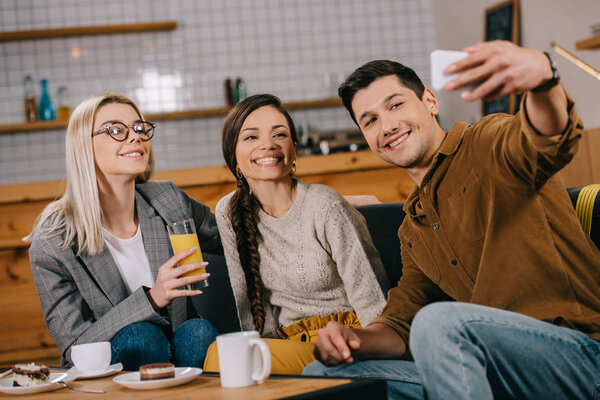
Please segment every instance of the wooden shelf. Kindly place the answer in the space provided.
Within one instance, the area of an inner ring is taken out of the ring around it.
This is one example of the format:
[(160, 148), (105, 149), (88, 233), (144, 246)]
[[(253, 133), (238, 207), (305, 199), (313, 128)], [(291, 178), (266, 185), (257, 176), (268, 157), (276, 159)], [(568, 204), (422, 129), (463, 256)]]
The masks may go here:
[(51, 120), (53, 121), (41, 121), (29, 123), (20, 123), (14, 124), (0, 125), (0, 133), (10, 132), (29, 131), (39, 131), (65, 128), (67, 125), (67, 121)]
[(10, 31), (0, 32), (0, 41), (27, 40), (31, 40), (75, 36), (103, 35), (110, 34), (133, 33), (156, 31), (165, 31), (177, 29), (177, 21), (159, 21), (157, 22), (152, 22), (112, 25), (59, 28), (34, 30)]
[(336, 97), (337, 98), (332, 98), (317, 100), (308, 101), (290, 102), (283, 104), (284, 108), (288, 110), (308, 109), (313, 108), (325, 108), (341, 106), (342, 102), (341, 99)]
[[(231, 107), (219, 107), (217, 108), (212, 108), (192, 110), (150, 114), (146, 114), (147, 119), (152, 121), (199, 118), (213, 117), (226, 115)], [(31, 123), (27, 123), (0, 125), (0, 133), (15, 132), (38, 131), (67, 128), (67, 121), (56, 121), (40, 121)], [(330, 98), (325, 99), (284, 103), (283, 106), (288, 110), (295, 110), (336, 107), (342, 105), (340, 98)]]
[(600, 48), (600, 34), (595, 35), (595, 36), (576, 42), (576, 50), (583, 50)]
[[(355, 152), (337, 153), (326, 155), (310, 155), (298, 157), (297, 174), (300, 177), (363, 171), (385, 169), (389, 168), (396, 169), (392, 165), (382, 160), (369, 150)], [(224, 184), (235, 184), (235, 179), (226, 165), (207, 166), (155, 171), (152, 180), (169, 180), (182, 189), (193, 187), (208, 186)], [(63, 179), (51, 181), (32, 182), (0, 185), (0, 205), (4, 205), (24, 203), (34, 203), (40, 201), (51, 201), (64, 194), (66, 183)], [(28, 234), (16, 235), (14, 241), (8, 242), (3, 242), (3, 236), (17, 225), (6, 225), (4, 215), (0, 213), (0, 227), (7, 227), (0, 231), (0, 248), (11, 247), (19, 247), (22, 243), (20, 238)], [(42, 209), (33, 207), (30, 212), (21, 211), (15, 212), (11, 210), (10, 214), (18, 218), (30, 213), (34, 219)], [(32, 224), (23, 225), (30, 229)]]

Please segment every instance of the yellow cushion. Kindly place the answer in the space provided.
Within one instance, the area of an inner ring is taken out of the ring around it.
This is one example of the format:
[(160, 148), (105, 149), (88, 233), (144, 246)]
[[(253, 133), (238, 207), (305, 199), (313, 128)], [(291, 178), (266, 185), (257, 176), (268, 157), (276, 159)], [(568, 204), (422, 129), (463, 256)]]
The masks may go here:
[(594, 205), (597, 195), (600, 190), (600, 184), (592, 184), (582, 188), (578, 196), (576, 204), (576, 212), (585, 233), (589, 236), (591, 235), (591, 231), (593, 215)]

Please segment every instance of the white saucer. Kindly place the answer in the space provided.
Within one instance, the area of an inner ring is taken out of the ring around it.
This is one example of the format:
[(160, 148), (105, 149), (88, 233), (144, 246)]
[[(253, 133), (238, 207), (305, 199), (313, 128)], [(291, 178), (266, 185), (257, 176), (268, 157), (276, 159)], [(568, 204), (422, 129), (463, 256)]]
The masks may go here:
[(76, 369), (76, 367), (72, 368), (73, 372), (78, 377), (75, 379), (91, 379), (105, 377), (114, 374), (123, 370), (123, 366), (121, 363), (117, 363), (108, 366), (105, 370), (99, 371), (90, 371), (82, 372)]
[(76, 379), (76, 375), (69, 372), (63, 372), (61, 373), (50, 373), (50, 378), (51, 382), (49, 383), (31, 386), (18, 387), (13, 387), (13, 378), (3, 379), (0, 380), (0, 393), (19, 395), (26, 394), (31, 394), (52, 391), (63, 388), (62, 384), (55, 383), (51, 383), (61, 380), (65, 382), (70, 382)]
[(141, 381), (139, 372), (133, 372), (120, 375), (113, 378), (113, 381), (123, 386), (133, 389), (145, 390), (150, 389), (164, 388), (181, 385), (189, 382), (202, 373), (202, 369), (190, 367), (175, 367), (175, 377), (173, 378), (150, 380)]

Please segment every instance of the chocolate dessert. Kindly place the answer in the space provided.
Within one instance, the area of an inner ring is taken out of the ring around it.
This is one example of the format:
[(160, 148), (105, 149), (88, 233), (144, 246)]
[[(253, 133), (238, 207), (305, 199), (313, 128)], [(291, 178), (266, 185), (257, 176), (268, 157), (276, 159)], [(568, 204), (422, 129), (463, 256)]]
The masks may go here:
[(12, 366), (13, 374), (13, 386), (31, 386), (49, 383), (50, 381), (49, 377), (50, 373), (49, 369), (44, 365), (37, 365), (33, 362), (28, 364), (17, 364)]
[(154, 363), (150, 364), (147, 364), (139, 367), (140, 377), (141, 380), (149, 380), (162, 379), (173, 378), (175, 375), (175, 368), (174, 364), (170, 363)]

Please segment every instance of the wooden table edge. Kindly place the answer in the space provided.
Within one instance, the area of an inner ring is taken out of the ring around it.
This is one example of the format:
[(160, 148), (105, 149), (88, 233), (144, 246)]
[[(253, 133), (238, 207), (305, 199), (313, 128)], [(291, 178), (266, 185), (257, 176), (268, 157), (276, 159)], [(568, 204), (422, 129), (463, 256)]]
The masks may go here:
[(387, 388), (385, 379), (373, 378), (351, 377), (321, 376), (285, 376), (285, 378), (314, 379), (343, 380), (350, 380), (350, 382), (318, 390), (308, 393), (299, 394), (281, 398), (281, 400), (301, 400), (318, 399), (322, 398), (330, 400), (343, 399), (343, 400), (362, 399), (367, 398), (360, 392), (356, 392), (349, 396), (345, 392), (354, 388), (363, 390), (366, 383), (369, 389), (369, 399), (378, 398), (377, 395), (381, 393), (383, 399), (387, 399)]

